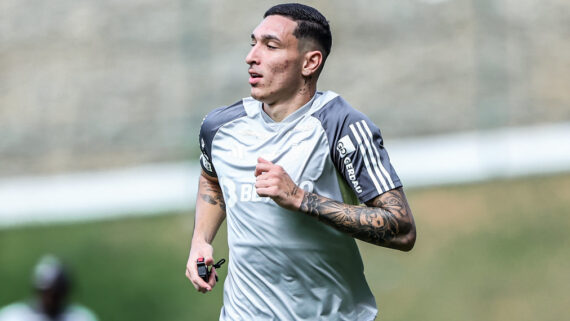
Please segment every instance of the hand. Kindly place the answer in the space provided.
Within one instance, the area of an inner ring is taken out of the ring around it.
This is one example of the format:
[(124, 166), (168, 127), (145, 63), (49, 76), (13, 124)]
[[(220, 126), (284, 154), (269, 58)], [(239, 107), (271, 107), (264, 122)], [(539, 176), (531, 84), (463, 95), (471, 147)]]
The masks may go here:
[(264, 159), (259, 156), (255, 171), (256, 181), (255, 185), (257, 194), (261, 197), (269, 197), (282, 207), (292, 210), (298, 210), (303, 199), (304, 191), (295, 184), (288, 174), (282, 167)]
[(206, 282), (198, 275), (197, 266), (197, 262), (198, 258), (203, 257), (205, 261), (206, 266), (210, 266), (214, 264), (213, 253), (213, 248), (210, 244), (204, 243), (197, 243), (193, 242), (186, 267), (186, 277), (191, 281), (193, 285), (199, 292), (204, 293), (211, 291), (216, 284), (217, 272), (213, 266), (211, 272), (208, 282)]

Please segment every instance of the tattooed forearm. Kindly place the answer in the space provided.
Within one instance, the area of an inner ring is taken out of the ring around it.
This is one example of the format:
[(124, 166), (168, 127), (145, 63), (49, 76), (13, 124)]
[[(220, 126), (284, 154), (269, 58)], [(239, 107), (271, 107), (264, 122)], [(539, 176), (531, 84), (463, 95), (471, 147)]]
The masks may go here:
[(212, 182), (206, 180), (200, 181), (200, 198), (212, 205), (218, 205), (225, 213), (226, 207), (222, 192), (220, 186)]
[(311, 193), (305, 193), (300, 207), (300, 211), (304, 212), (340, 230), (349, 234), (354, 237), (370, 243), (390, 247), (401, 248), (401, 236), (408, 234), (413, 227), (413, 220), (403, 193), (400, 189), (395, 189), (387, 192), (377, 197), (366, 205), (369, 207), (349, 205), (336, 201)]

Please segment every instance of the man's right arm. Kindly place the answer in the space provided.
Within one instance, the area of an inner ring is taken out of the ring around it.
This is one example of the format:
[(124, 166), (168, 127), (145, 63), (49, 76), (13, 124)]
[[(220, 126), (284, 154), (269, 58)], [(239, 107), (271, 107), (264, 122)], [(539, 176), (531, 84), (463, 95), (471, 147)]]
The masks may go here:
[(199, 180), (198, 194), (196, 201), (195, 222), (194, 229), (189, 257), (186, 268), (186, 275), (197, 290), (203, 293), (211, 290), (215, 285), (215, 268), (212, 268), (213, 271), (208, 282), (201, 279), (198, 275), (196, 262), (198, 258), (203, 257), (207, 265), (211, 265), (214, 263), (212, 242), (221, 224), (225, 218), (226, 214), (225, 204), (221, 188), (217, 178), (210, 175), (202, 171)]

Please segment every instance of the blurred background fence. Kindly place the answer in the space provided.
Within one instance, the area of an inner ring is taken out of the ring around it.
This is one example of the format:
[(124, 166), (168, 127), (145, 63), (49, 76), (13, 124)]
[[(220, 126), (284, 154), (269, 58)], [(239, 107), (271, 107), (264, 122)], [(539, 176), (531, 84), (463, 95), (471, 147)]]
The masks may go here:
[[(248, 95), (247, 70), (244, 58), (249, 48), (249, 36), (266, 8), (276, 1), (166, 1), (62, 0), (45, 2), (29, 0), (3, 0), (0, 15), (0, 177), (68, 172), (152, 163), (194, 160), (197, 155), (197, 129), (203, 116), (213, 108), (231, 103)], [(339, 1), (307, 1), (322, 10), (331, 22), (334, 39), (332, 53), (323, 74), (320, 89), (337, 91), (376, 122), (388, 138), (570, 121), (570, 41), (570, 11), (568, 1), (492, 0)]]

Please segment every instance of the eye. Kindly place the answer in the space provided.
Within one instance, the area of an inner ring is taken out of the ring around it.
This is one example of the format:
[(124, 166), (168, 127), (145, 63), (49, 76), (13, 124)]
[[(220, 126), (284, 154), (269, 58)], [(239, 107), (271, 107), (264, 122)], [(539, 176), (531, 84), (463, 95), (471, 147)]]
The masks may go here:
[(267, 44), (267, 47), (270, 49), (277, 49), (277, 46), (271, 45), (272, 44)]

